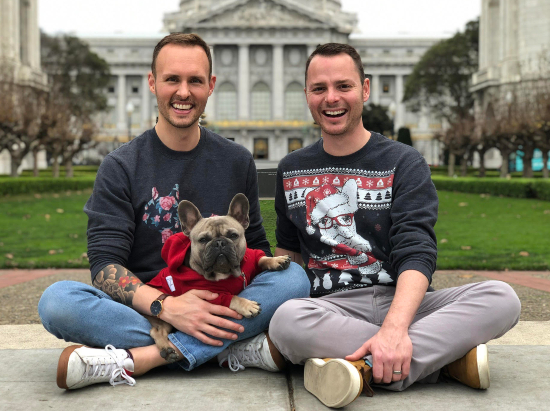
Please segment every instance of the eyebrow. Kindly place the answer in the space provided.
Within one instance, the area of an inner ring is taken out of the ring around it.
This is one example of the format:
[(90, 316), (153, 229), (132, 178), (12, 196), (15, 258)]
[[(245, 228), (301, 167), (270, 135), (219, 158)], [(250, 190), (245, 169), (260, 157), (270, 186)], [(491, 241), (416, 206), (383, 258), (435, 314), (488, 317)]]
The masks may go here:
[[(350, 79), (342, 79), (344, 80), (339, 80), (334, 83), (335, 85), (339, 85), (347, 83), (352, 83), (354, 82)], [(318, 82), (310, 85), (309, 87), (313, 87), (324, 86), (326, 85), (326, 82)]]

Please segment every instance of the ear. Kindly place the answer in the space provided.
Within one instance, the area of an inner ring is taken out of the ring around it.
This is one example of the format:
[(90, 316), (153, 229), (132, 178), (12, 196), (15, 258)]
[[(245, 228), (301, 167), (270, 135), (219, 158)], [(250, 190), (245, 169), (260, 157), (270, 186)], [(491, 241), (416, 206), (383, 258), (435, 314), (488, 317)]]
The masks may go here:
[(367, 78), (365, 78), (365, 80), (363, 84), (363, 102), (365, 102), (369, 99), (370, 95), (370, 89), (371, 85), (370, 84), (370, 80)]
[(350, 178), (344, 185), (342, 188), (342, 193), (346, 195), (348, 197), (348, 201), (354, 213), (358, 209), (357, 202), (357, 185), (356, 181), (352, 178)]
[(193, 228), (202, 217), (197, 207), (192, 203), (188, 201), (184, 200), (179, 203), (178, 209), (178, 215), (183, 233), (188, 236)]
[(233, 198), (229, 207), (228, 215), (234, 218), (246, 229), (248, 228), (249, 224), (249, 203), (247, 198), (243, 193), (238, 193)]
[(148, 82), (149, 88), (152, 93), (156, 95), (155, 82), (155, 77), (154, 77), (152, 72), (149, 72), (148, 75)]

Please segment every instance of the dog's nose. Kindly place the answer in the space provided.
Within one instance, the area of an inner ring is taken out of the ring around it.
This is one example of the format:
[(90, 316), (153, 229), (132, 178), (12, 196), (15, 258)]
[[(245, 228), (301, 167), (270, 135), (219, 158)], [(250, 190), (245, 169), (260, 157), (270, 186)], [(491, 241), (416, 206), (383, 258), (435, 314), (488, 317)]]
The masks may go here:
[(221, 239), (220, 240), (216, 240), (216, 247), (220, 249), (222, 249), (226, 246), (227, 242), (225, 240)]

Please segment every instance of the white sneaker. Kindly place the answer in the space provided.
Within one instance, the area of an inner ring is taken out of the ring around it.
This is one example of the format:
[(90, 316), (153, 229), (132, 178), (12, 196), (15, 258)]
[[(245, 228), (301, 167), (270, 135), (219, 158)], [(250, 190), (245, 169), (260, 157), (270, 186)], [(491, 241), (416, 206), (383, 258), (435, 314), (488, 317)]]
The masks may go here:
[(271, 344), (267, 334), (261, 333), (255, 337), (234, 343), (221, 353), (217, 357), (220, 366), (227, 363), (230, 370), (234, 372), (245, 369), (245, 367), (253, 367), (262, 369), (273, 372), (277, 372), (284, 368), (285, 360), (275, 347)]
[(64, 349), (59, 359), (57, 373), (57, 384), (59, 388), (68, 389), (78, 389), (95, 383), (108, 382), (114, 386), (120, 384), (127, 384), (131, 386), (135, 386), (135, 381), (131, 376), (134, 370), (134, 362), (126, 350), (120, 349), (115, 349), (112, 345), (108, 345), (103, 349), (75, 345)]

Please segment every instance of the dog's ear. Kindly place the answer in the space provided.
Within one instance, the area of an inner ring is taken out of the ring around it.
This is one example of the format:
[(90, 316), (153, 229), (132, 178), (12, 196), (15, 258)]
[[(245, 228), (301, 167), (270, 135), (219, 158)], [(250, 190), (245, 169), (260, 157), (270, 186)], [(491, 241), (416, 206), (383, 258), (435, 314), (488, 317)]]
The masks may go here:
[(186, 200), (182, 200), (178, 206), (178, 214), (182, 230), (185, 235), (189, 237), (189, 234), (193, 228), (202, 217), (199, 210), (194, 204)]
[(249, 225), (249, 203), (247, 198), (243, 193), (238, 193), (233, 198), (229, 207), (228, 215), (232, 217), (238, 221), (246, 230)]

